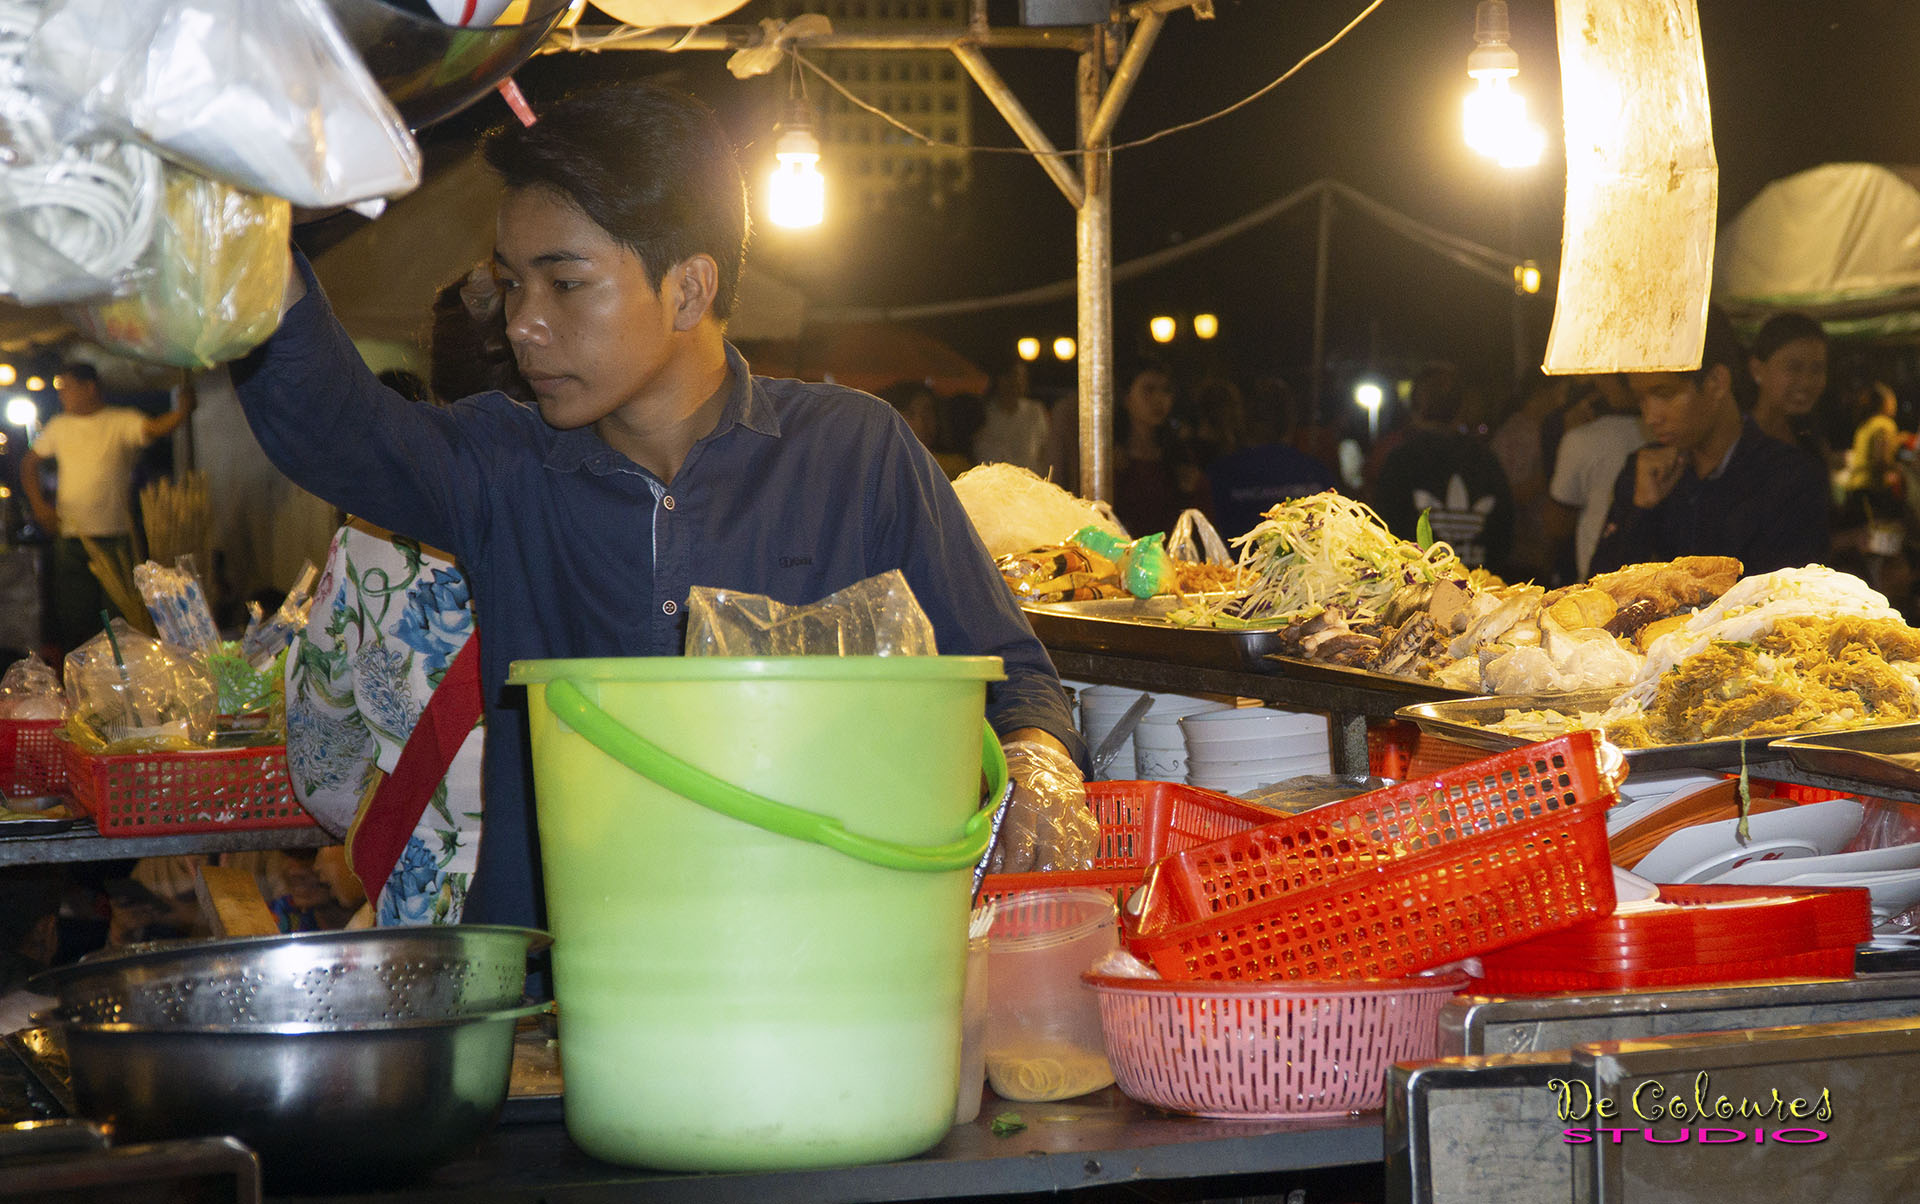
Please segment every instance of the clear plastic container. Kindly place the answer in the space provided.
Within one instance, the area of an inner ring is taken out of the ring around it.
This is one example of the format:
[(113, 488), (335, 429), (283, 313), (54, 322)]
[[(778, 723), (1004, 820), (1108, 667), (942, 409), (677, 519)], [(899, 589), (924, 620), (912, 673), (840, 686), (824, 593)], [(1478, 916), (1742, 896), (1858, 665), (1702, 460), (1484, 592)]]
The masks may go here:
[(988, 936), (971, 939), (968, 948), (963, 999), (962, 1039), (958, 1097), (954, 1121), (956, 1125), (968, 1124), (976, 1118), (981, 1108), (985, 1077), (985, 1040), (989, 1007), (988, 970)]
[(996, 1094), (1007, 1100), (1034, 1102), (1072, 1098), (1110, 1085), (1115, 1080), (1106, 1056), (1097, 996), (1080, 976), (1118, 946), (1115, 902), (1111, 894), (1094, 888), (1019, 892), (1000, 900), (988, 941), (988, 1004), (984, 1055), (986, 1075)]

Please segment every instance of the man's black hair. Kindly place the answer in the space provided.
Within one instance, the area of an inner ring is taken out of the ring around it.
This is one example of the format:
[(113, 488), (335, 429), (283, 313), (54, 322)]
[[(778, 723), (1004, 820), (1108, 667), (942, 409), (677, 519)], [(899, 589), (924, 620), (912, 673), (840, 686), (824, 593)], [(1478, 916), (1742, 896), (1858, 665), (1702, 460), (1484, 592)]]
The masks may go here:
[(1732, 384), (1737, 394), (1743, 381), (1750, 379), (1747, 352), (1726, 312), (1716, 305), (1710, 305), (1708, 309), (1701, 363), (1697, 370), (1688, 374), (1696, 381), (1703, 380), (1714, 366), (1726, 366)]
[(723, 322), (732, 314), (749, 232), (745, 178), (726, 136), (710, 110), (694, 97), (645, 83), (600, 86), (574, 94), (544, 108), (531, 128), (511, 122), (487, 135), (483, 155), (509, 189), (544, 188), (552, 190), (640, 257), (650, 285), (657, 291), (668, 269), (697, 253), (709, 254), (718, 266), (718, 284), (711, 312)]
[(97, 384), (99, 379), (98, 372), (94, 365), (81, 361), (75, 361), (63, 365), (59, 372), (63, 377), (71, 381)]

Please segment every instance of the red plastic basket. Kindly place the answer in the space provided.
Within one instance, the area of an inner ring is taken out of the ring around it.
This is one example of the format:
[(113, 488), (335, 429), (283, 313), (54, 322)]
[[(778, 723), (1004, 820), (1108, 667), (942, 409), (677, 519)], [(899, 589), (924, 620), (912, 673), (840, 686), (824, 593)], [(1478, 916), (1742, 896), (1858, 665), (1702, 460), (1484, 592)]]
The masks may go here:
[(1483, 955), (1478, 989), (1502, 993), (1626, 989), (1805, 977), (1846, 978), (1853, 976), (1855, 945), (1872, 937), (1868, 892), (1857, 888), (1823, 889), (1705, 884), (1662, 886), (1661, 898), (1680, 907), (1610, 916)]
[(32, 720), (0, 719), (0, 794), (16, 797), (67, 793), (68, 775), (57, 734), (64, 722), (57, 719)]
[(1578, 732), (1280, 820), (1169, 857), (1155, 864), (1125, 923), (1127, 945), (1169, 980), (1397, 978), (1613, 912), (1615, 897), (1604, 823), (1610, 796), (1596, 768), (1591, 733)]
[(61, 743), (74, 796), (103, 836), (128, 837), (255, 829), (308, 828), (316, 825), (306, 811), (293, 799), (286, 769), (284, 745), (222, 750), (100, 755), (88, 753), (64, 739)]
[(1275, 813), (1224, 794), (1168, 781), (1091, 781), (1085, 785), (1089, 804), (1101, 826), (1101, 843), (1092, 870), (1083, 871), (985, 875), (981, 888), (981, 900), (1001, 898), (1020, 891), (1072, 887), (1092, 887), (1125, 893), (1141, 884), (1145, 868), (1160, 858), (1272, 820)]
[(1208, 1117), (1304, 1117), (1340, 1115), (1383, 1106), (1388, 1068), (1397, 1061), (1431, 1058), (1437, 1051), (1438, 1015), (1447, 999), (1467, 984), (1466, 975), (1456, 973), (1424, 979), (1343, 983), (1183, 983), (1085, 975), (1098, 997), (1108, 1059), (1120, 1089), (1132, 1098), (1160, 1108)]

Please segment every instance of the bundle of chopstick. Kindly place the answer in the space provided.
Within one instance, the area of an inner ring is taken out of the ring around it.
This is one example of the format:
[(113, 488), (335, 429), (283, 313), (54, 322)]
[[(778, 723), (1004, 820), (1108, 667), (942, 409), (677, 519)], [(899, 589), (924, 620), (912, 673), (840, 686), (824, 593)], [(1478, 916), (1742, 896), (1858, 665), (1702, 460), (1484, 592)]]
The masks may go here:
[(155, 633), (154, 625), (133, 579), (133, 562), (123, 547), (110, 547), (93, 538), (82, 536), (81, 542), (88, 556), (90, 570), (106, 595), (127, 622), (138, 631), (150, 635)]
[(170, 567), (184, 554), (194, 555), (196, 569), (203, 574), (211, 571), (211, 515), (206, 473), (188, 469), (177, 479), (161, 478), (140, 489), (140, 500), (147, 545), (147, 558)]

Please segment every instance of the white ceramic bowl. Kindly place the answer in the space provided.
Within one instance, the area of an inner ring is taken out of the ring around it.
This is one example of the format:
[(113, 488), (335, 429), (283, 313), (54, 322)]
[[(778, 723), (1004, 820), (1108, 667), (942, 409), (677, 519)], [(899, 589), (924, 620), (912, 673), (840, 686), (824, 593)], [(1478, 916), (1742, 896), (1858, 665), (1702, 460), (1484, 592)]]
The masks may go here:
[(1837, 799), (1749, 816), (1750, 841), (1743, 847), (1736, 837), (1737, 818), (1692, 826), (1670, 835), (1631, 869), (1638, 875), (1658, 883), (1708, 882), (1741, 864), (1756, 861), (1831, 855), (1846, 847), (1860, 828), (1865, 808), (1852, 799)]
[(1754, 884), (1777, 884), (1795, 876), (1809, 873), (1852, 874), (1920, 869), (1920, 842), (1868, 850), (1788, 859), (1755, 861), (1725, 871), (1710, 880), (1717, 883)]
[(1195, 738), (1243, 738), (1250, 735), (1286, 736), (1314, 732), (1325, 738), (1329, 726), (1326, 715), (1284, 711), (1266, 707), (1248, 707), (1213, 711), (1190, 716), (1188, 725)]

